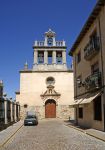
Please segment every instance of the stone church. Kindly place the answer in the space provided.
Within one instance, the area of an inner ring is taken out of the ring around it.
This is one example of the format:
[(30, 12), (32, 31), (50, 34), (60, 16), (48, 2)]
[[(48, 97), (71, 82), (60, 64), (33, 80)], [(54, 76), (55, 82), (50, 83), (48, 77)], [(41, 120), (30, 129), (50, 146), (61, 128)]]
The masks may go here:
[(20, 71), (20, 89), (16, 94), (16, 101), (20, 101), (19, 102), (21, 106), (21, 117), (25, 117), (24, 116), (27, 112), (28, 111), (35, 111), (38, 116), (39, 119), (48, 118), (60, 118), (65, 119), (74, 117), (74, 112), (73, 108), (70, 107), (70, 105), (73, 101), (74, 96), (73, 87), (73, 70), (67, 68), (66, 59), (66, 50), (67, 48), (64, 40), (60, 41), (56, 41), (56, 33), (49, 29), (49, 31), (44, 33), (44, 40), (42, 41), (35, 41), (33, 47), (33, 65), (32, 70), (28, 69), (28, 64), (26, 63), (23, 70)]

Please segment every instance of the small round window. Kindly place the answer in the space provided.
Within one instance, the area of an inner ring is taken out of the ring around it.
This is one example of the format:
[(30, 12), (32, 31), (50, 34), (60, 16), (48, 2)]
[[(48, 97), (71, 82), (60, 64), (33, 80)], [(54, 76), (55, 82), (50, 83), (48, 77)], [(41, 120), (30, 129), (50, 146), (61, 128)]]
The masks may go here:
[(46, 84), (50, 85), (55, 83), (55, 79), (52, 77), (48, 77), (46, 80)]

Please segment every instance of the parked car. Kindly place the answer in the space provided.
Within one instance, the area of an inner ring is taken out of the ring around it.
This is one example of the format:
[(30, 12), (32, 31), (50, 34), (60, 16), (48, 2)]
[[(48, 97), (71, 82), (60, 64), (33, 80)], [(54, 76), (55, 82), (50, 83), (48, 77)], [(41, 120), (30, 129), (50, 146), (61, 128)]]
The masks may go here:
[(38, 119), (36, 115), (27, 115), (25, 119), (24, 120), (24, 126), (29, 125), (38, 125)]

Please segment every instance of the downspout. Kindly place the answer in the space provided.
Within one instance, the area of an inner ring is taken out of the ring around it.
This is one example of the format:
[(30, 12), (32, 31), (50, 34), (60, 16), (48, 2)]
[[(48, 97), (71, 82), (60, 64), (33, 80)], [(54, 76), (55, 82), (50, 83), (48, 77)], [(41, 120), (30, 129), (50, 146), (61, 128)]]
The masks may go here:
[[(75, 78), (74, 82), (75, 80), (75, 90), (74, 88), (75, 94), (76, 99), (77, 97), (77, 80), (76, 82), (77, 78), (76, 65), (76, 54), (75, 57), (75, 70), (74, 68), (75, 72), (75, 75), (74, 80)], [(75, 110), (76, 120), (76, 124), (78, 124), (78, 104), (76, 108), (75, 106)]]
[(74, 76), (75, 82), (75, 86), (76, 86), (74, 90), (75, 92), (75, 96), (77, 99), (77, 81), (75, 80), (77, 80), (76, 67), (76, 54), (75, 56), (75, 70), (74, 68), (75, 72), (75, 78)]
[(103, 53), (102, 49), (103, 51), (102, 44), (102, 34), (101, 29), (100, 18), (98, 17), (99, 31), (99, 33), (100, 37), (99, 35), (100, 43), (101, 57), (101, 63), (102, 69), (101, 67), (102, 71), (102, 82), (103, 92), (104, 90), (103, 95), (103, 104), (104, 118), (104, 132), (105, 130), (105, 95), (104, 82), (104, 68), (103, 57)]

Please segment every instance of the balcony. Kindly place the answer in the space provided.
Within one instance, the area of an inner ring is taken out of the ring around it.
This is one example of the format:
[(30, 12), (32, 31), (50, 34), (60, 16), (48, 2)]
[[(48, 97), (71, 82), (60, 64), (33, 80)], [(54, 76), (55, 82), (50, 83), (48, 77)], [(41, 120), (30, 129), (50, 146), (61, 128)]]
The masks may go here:
[(90, 40), (88, 44), (86, 46), (84, 50), (84, 58), (88, 61), (92, 59), (96, 54), (98, 54), (100, 48), (99, 37), (94, 37), (94, 38)]
[(92, 75), (88, 76), (85, 80), (84, 84), (86, 89), (88, 90), (92, 90), (101, 88), (101, 82), (102, 84), (101, 79), (101, 72), (97, 72)]

